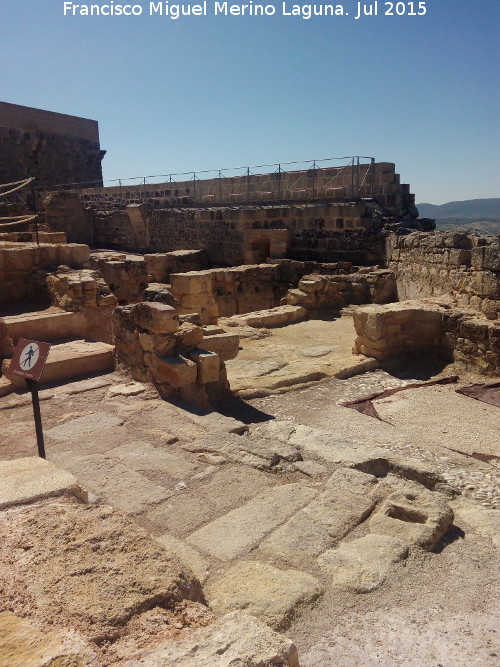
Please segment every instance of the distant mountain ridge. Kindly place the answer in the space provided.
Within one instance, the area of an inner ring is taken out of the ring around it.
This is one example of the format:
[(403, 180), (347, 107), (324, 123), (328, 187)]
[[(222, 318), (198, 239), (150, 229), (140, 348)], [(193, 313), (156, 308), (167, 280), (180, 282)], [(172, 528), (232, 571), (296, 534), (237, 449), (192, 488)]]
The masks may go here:
[(421, 218), (435, 218), (437, 230), (454, 229), (466, 229), (491, 234), (500, 234), (500, 197), (449, 202), (441, 205), (435, 205), (427, 203), (416, 204)]

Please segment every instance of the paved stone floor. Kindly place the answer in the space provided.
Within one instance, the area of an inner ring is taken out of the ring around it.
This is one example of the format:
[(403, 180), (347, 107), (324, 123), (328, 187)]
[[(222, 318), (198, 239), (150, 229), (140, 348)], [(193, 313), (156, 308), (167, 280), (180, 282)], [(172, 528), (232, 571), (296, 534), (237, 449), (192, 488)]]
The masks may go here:
[[(352, 665), (497, 665), (493, 615), (499, 615), (495, 592), (498, 571), (497, 502), (498, 465), (471, 457), (472, 450), (494, 451), (498, 409), (455, 394), (453, 385), (404, 391), (377, 407), (387, 424), (339, 405), (341, 401), (411, 381), (379, 370), (347, 380), (331, 379), (302, 390), (245, 402), (238, 398), (221, 407), (225, 414), (160, 401), (153, 390), (116, 373), (41, 391), (41, 403), (48, 460), (72, 474), (91, 492), (90, 501), (112, 505), (120, 515), (142, 528), (189, 567), (203, 585), (203, 596), (217, 616), (243, 610), (297, 642), (301, 666)], [(27, 395), (11, 395), (0, 399), (1, 458), (6, 460), (36, 454), (31, 408)], [(470, 410), (471, 419), (464, 425), (465, 410)]]

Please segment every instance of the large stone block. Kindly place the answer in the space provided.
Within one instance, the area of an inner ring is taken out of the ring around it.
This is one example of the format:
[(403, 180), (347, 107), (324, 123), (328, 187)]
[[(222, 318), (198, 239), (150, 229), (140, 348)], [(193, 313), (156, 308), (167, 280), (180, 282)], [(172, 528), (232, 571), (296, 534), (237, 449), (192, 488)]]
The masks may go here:
[(132, 319), (135, 323), (139, 327), (155, 333), (175, 333), (179, 328), (177, 311), (172, 307), (165, 304), (149, 302), (142, 302), (134, 306), (130, 313)]
[(202, 343), (203, 348), (219, 355), (220, 359), (223, 361), (227, 361), (233, 359), (237, 356), (239, 349), (239, 345), (240, 339), (239, 335), (230, 333), (220, 333), (222, 334), (204, 336)]
[(415, 545), (429, 551), (435, 549), (440, 540), (453, 523), (454, 516), (453, 511), (441, 494), (424, 489), (419, 492), (411, 490), (407, 492), (396, 492), (389, 495), (384, 502), (377, 513), (372, 516), (369, 523), (370, 532), (394, 537), (410, 545)]
[(219, 378), (220, 360), (219, 356), (215, 353), (200, 349), (194, 349), (189, 352), (190, 357), (196, 364), (198, 369), (197, 378), (197, 382), (204, 384), (211, 382), (217, 382)]
[(179, 354), (175, 354), (163, 357), (153, 354), (150, 359), (150, 369), (154, 378), (160, 383), (167, 383), (176, 388), (186, 387), (191, 384), (195, 384), (197, 377), (197, 366), (195, 362)]
[(280, 570), (272, 566), (257, 562), (243, 561), (234, 566), (220, 579), (209, 586), (205, 592), (209, 602), (216, 611), (223, 613), (235, 610), (242, 610), (258, 618), (275, 630), (286, 630), (303, 609), (321, 596), (323, 590), (318, 581), (310, 575), (296, 570)]

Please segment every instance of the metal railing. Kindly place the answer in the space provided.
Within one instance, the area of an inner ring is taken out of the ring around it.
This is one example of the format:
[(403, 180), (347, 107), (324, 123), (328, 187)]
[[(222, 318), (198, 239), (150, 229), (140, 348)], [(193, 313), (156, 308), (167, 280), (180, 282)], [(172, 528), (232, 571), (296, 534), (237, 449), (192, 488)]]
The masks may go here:
[(45, 193), (76, 190), (85, 205), (101, 210), (121, 208), (130, 204), (148, 204), (159, 207), (193, 207), (263, 205), (302, 201), (342, 201), (373, 197), (374, 187), (375, 158), (363, 156), (349, 156), (345, 157), (258, 165), (250, 167), (240, 167), (136, 177), (88, 183), (71, 183), (37, 188)]

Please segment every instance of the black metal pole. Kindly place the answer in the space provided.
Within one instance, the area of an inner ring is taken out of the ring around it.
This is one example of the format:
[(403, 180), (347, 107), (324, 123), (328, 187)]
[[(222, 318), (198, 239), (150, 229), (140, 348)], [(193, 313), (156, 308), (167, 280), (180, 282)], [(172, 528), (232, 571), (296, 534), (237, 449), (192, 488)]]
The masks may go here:
[(32, 202), (33, 213), (35, 217), (35, 226), (36, 242), (38, 246), (39, 244), (38, 228), (37, 217), (37, 210), (36, 199), (34, 183), (34, 177), (31, 182), (31, 186)]
[(25, 378), (26, 384), (31, 393), (37, 441), (38, 453), (41, 458), (46, 458), (41, 417), (38, 390), (38, 382), (29, 378)]

